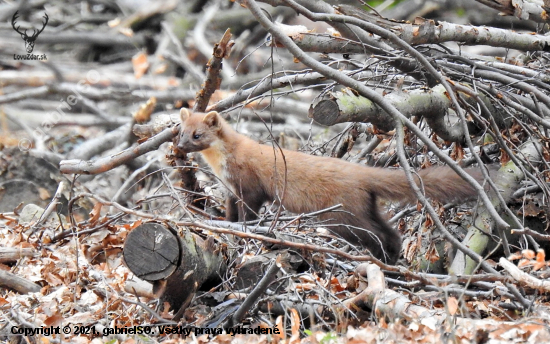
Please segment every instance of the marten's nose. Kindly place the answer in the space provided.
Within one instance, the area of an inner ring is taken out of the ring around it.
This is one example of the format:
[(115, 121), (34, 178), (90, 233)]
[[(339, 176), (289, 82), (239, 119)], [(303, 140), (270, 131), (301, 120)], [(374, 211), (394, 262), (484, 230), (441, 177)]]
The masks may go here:
[(177, 146), (178, 150), (182, 151), (184, 150), (185, 134), (182, 134), (179, 138), (177, 144)]

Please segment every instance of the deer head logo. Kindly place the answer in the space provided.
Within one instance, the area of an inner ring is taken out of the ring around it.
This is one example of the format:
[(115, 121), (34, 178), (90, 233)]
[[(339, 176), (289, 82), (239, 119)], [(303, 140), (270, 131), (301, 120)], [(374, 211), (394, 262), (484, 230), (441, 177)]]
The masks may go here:
[(30, 36), (27, 35), (27, 29), (23, 32), (19, 30), (21, 26), (16, 26), (16, 21), (18, 17), (18, 11), (16, 11), (13, 16), (12, 19), (12, 26), (14, 30), (20, 34), (23, 39), (25, 43), (25, 46), (27, 53), (32, 53), (34, 48), (35, 41), (39, 34), (43, 31), (47, 24), (49, 19), (47, 14), (45, 12), (44, 17), (45, 21), (42, 28), (38, 30), (34, 29), (33, 30), (33, 34)]

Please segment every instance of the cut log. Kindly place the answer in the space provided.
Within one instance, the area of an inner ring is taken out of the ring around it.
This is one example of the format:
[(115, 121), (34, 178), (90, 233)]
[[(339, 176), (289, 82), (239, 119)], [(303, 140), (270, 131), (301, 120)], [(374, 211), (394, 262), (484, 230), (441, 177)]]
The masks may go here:
[(211, 236), (206, 240), (186, 230), (182, 235), (178, 235), (175, 230), (164, 224), (149, 222), (136, 227), (128, 236), (124, 245), (123, 254), (127, 266), (137, 277), (153, 283), (154, 294), (164, 302), (168, 302), (174, 311), (180, 310), (177, 314), (181, 315), (183, 310), (187, 307), (198, 290), (210, 288), (221, 282), (221, 278), (226, 272), (225, 258)]

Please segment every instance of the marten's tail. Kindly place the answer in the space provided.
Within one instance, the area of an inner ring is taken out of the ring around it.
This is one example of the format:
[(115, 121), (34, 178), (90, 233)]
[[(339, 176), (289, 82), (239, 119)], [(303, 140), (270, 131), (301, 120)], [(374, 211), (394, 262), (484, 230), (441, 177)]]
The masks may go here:
[[(423, 182), (426, 195), (441, 202), (462, 201), (469, 200), (478, 196), (477, 192), (472, 186), (449, 167), (436, 167), (422, 170), (418, 173)], [(483, 177), (482, 172), (478, 169), (470, 168), (472, 169), (465, 169), (466, 172), (476, 179), (479, 183), (483, 185)]]
[[(426, 196), (441, 202), (464, 201), (474, 199), (477, 195), (477, 191), (467, 182), (460, 177), (449, 167), (432, 167), (419, 171), (417, 175), (414, 175), (417, 185), (422, 186)], [(390, 171), (381, 169), (376, 174), (379, 181), (376, 185), (375, 190), (380, 197), (393, 200), (411, 202), (415, 201), (417, 198), (414, 192), (410, 186), (404, 172), (397, 170)], [(479, 169), (470, 168), (464, 170), (482, 184), (483, 176)], [(420, 184), (418, 176), (421, 180)]]

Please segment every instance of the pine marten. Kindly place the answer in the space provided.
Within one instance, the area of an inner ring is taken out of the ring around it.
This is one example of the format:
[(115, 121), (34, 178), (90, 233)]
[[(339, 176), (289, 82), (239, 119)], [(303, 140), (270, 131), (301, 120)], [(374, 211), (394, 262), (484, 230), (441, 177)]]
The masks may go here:
[[(237, 132), (216, 112), (190, 114), (185, 108), (180, 111), (182, 121), (178, 149), (185, 153), (200, 152), (215, 174), (231, 191), (227, 201), (226, 218), (231, 221), (244, 221), (255, 217), (264, 203), (275, 201), (293, 213), (305, 213), (319, 210), (338, 204), (343, 204), (343, 210), (319, 215), (320, 219), (325, 220), (330, 230), (349, 242), (369, 249), (372, 255), (390, 264), (396, 263), (401, 249), (401, 239), (399, 233), (389, 225), (380, 213), (377, 206), (377, 197), (391, 200), (413, 202), (416, 198), (403, 171), (363, 166), (334, 158), (315, 156), (261, 144)], [(444, 202), (469, 199), (478, 195), (474, 188), (447, 167), (434, 167), (419, 171), (426, 196)], [(245, 204), (239, 204), (240, 198)]]

